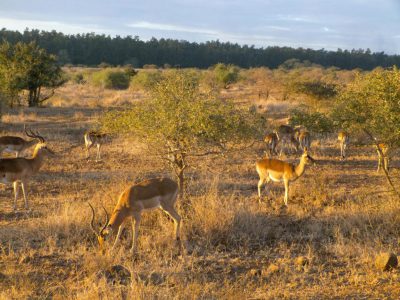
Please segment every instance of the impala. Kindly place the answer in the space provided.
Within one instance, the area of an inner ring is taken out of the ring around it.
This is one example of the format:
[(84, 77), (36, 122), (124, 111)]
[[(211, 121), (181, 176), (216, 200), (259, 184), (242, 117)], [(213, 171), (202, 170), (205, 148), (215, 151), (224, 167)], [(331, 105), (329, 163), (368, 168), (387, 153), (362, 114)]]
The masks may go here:
[(280, 155), (281, 157), (284, 148), (287, 149), (289, 144), (289, 149), (293, 149), (294, 146), (296, 153), (298, 149), (299, 144), (295, 137), (295, 131), (291, 126), (287, 125), (280, 125), (276, 131), (275, 132), (278, 138), (278, 139), (280, 146)]
[(97, 149), (96, 161), (98, 161), (101, 159), (100, 156), (100, 148), (106, 137), (106, 134), (97, 132), (95, 131), (89, 131), (84, 134), (85, 146), (87, 153), (87, 158), (88, 160), (90, 155), (89, 151), (92, 146), (96, 145)]
[(340, 131), (338, 134), (338, 139), (340, 146), (341, 156), (341, 160), (344, 160), (346, 156), (346, 150), (347, 146), (349, 143), (349, 137), (348, 133), (344, 131)]
[(20, 183), (22, 190), (25, 203), (25, 208), (29, 209), (28, 201), (26, 195), (26, 184), (29, 179), (39, 171), (44, 162), (44, 158), (48, 155), (54, 155), (54, 152), (47, 147), (44, 138), (37, 134), (32, 133), (32, 137), (39, 139), (40, 142), (36, 145), (32, 158), (6, 158), (0, 159), (0, 182), (4, 184), (13, 183), (14, 193), (14, 212), (17, 208), (18, 188), (18, 183)]
[(283, 182), (285, 187), (285, 191), (284, 202), (287, 207), (288, 203), (289, 183), (293, 182), (303, 175), (306, 166), (310, 161), (314, 163), (316, 162), (312, 157), (308, 155), (306, 147), (301, 157), (300, 161), (298, 165), (294, 165), (290, 163), (283, 161), (275, 159), (267, 159), (269, 158), (262, 159), (256, 162), (256, 169), (258, 174), (260, 178), (258, 184), (258, 189), (259, 203), (261, 203), (261, 187), (272, 180), (276, 182)]
[(4, 136), (0, 137), (0, 153), (5, 152), (15, 152), (17, 158), (19, 157), (20, 153), (34, 145), (35, 145), (40, 142), (40, 141), (31, 130), (27, 131), (26, 127), (24, 125), (24, 131), (27, 136), (33, 138), (32, 140), (28, 140), (28, 141), (20, 137), (16, 136)]
[[(381, 169), (381, 167), (388, 172), (389, 168), (389, 164), (390, 148), (388, 144), (384, 143), (379, 143), (377, 146), (375, 145), (378, 155), (378, 166), (377, 171), (378, 173)], [(380, 151), (376, 148), (379, 147)]]
[(89, 204), (91, 208), (92, 212), (91, 228), (97, 237), (99, 245), (102, 248), (105, 239), (115, 233), (117, 233), (112, 249), (114, 249), (118, 241), (122, 231), (122, 224), (127, 217), (132, 217), (132, 225), (133, 235), (131, 251), (133, 254), (136, 250), (138, 234), (142, 211), (146, 210), (160, 208), (170, 216), (174, 221), (176, 241), (180, 242), (180, 228), (181, 218), (174, 207), (177, 199), (178, 191), (178, 186), (176, 182), (168, 178), (158, 178), (143, 181), (129, 187), (122, 192), (110, 218), (108, 218), (108, 214), (106, 210), (106, 223), (98, 233), (93, 226), (95, 216), (93, 207)]
[(267, 144), (268, 148), (269, 155), (272, 156), (277, 154), (276, 147), (278, 143), (278, 137), (276, 133), (274, 132), (265, 136), (264, 141)]
[(311, 145), (311, 136), (309, 132), (307, 131), (300, 131), (297, 135), (299, 144), (301, 149), (304, 151), (306, 148), (309, 149), (310, 149)]

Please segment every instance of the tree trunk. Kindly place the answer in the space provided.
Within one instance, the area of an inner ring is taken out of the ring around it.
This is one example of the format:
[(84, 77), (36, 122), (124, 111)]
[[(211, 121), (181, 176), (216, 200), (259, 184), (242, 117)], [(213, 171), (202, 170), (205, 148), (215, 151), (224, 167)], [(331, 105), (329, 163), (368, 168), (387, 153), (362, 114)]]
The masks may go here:
[(32, 88), (34, 89), (29, 90), (28, 102), (28, 106), (31, 107), (35, 107), (39, 106), (39, 99), (40, 93), (39, 93), (37, 88)]

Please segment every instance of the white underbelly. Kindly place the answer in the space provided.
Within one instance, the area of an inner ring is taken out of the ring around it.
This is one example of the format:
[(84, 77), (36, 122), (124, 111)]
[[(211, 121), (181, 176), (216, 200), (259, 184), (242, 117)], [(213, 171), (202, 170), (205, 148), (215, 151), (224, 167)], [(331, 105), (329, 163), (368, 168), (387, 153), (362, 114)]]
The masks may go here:
[(273, 177), (270, 173), (269, 176), (269, 177), (272, 181), (277, 182), (281, 182), (284, 180), (281, 178), (277, 178)]

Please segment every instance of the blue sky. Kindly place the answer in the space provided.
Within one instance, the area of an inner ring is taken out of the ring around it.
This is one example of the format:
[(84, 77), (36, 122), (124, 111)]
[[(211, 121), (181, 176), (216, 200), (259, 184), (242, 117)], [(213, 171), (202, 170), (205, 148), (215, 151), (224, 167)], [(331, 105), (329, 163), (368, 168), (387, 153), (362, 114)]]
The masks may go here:
[(171, 1), (85, 0), (67, 0), (63, 1), (53, 0), (0, 0), (0, 28), (24, 31), (25, 28), (47, 30), (57, 30), (68, 34), (92, 32), (124, 36), (128, 35), (137, 36), (146, 41), (152, 37), (180, 39), (199, 42), (210, 40), (228, 41), (241, 44), (255, 45), (256, 47), (279, 46), (304, 47), (318, 49), (324, 48), (328, 50), (369, 48), (373, 51), (384, 51), (391, 54), (400, 54), (400, 0), (249, 0), (245, 1), (231, 0), (177, 0)]

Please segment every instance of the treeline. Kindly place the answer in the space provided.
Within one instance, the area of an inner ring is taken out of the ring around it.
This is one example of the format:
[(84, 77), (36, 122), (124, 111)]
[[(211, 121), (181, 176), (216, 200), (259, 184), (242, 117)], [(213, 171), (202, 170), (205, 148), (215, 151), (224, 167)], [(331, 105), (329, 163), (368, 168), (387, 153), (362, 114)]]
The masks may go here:
[(334, 66), (343, 69), (349, 69), (360, 68), (368, 71), (379, 66), (383, 67), (400, 66), (400, 55), (388, 55), (383, 52), (372, 53), (369, 49), (328, 51), (323, 49), (317, 50), (310, 49), (272, 46), (264, 48), (255, 48), (254, 46), (240, 45), (227, 42), (211, 41), (203, 43), (188, 42), (183, 40), (163, 39), (158, 40), (154, 38), (148, 41), (141, 41), (138, 36), (114, 37), (92, 33), (71, 35), (67, 35), (60, 32), (52, 31), (26, 30), (22, 33), (17, 31), (11, 31), (3, 28), (0, 32), (0, 41), (5, 40), (11, 43), (36, 41), (39, 46), (44, 48), (50, 53), (57, 55), (60, 63), (77, 65), (96, 66), (103, 62), (113, 65), (123, 65), (130, 64), (137, 68), (147, 64), (153, 64), (158, 66), (187, 67), (207, 68), (220, 62), (239, 66), (244, 68), (265, 66), (271, 68), (276, 68), (289, 59), (296, 59), (302, 61), (307, 61), (327, 67)]

